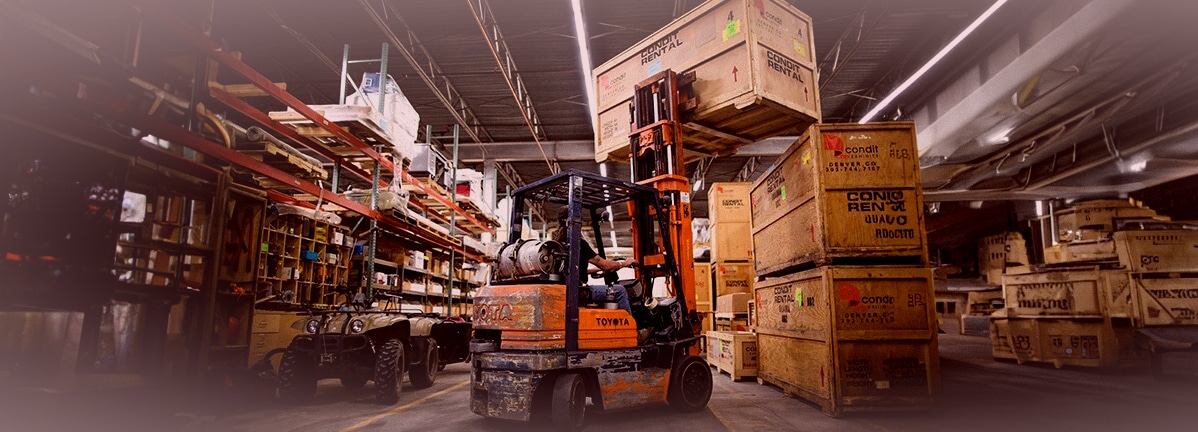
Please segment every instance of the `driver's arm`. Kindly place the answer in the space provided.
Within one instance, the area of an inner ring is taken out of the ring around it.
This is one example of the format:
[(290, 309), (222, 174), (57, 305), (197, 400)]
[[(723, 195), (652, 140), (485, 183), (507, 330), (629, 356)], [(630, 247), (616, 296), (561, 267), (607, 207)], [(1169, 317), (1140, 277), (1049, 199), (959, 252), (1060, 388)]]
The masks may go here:
[(602, 271), (608, 272), (635, 265), (637, 261), (633, 260), (618, 261), (610, 260), (596, 256), (587, 261), (597, 267)]

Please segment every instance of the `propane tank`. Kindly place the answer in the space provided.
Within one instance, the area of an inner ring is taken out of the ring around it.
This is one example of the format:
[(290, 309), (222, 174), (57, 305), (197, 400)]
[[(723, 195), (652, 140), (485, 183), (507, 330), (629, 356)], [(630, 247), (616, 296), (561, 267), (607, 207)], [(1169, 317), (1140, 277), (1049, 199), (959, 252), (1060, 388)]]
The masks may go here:
[(563, 267), (563, 262), (560, 258), (564, 251), (564, 247), (560, 243), (550, 240), (523, 240), (500, 246), (495, 269), (497, 278), (502, 279), (510, 279), (543, 274), (561, 274)]

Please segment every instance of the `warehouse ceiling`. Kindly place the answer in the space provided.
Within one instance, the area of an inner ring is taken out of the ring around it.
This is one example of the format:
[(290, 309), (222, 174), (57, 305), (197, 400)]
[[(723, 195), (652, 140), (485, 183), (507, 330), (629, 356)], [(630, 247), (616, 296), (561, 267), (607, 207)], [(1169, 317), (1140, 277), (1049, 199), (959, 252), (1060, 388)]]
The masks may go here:
[[(1053, 2), (1010, 0), (889, 105), (875, 120), (914, 120), (917, 124), (925, 190), (929, 202), (1103, 197), (1124, 194), (1198, 173), (1198, 103), (1198, 75), (1192, 71), (1198, 28), (1186, 22), (1198, 9), (1193, 2), (1162, 0), (1157, 2), (1064, 0)], [(439, 144), (450, 148), (453, 125), (461, 124), (460, 155), (465, 164), (481, 169), (483, 158), (501, 161), (500, 190), (568, 167), (600, 172), (593, 158), (593, 138), (570, 1), (564, 0), (330, 1), (314, 0), (214, 0), (209, 14), (204, 2), (166, 1), (179, 15), (199, 25), (210, 14), (213, 37), (271, 80), (287, 83), (288, 91), (309, 104), (338, 103), (342, 50), (349, 45), (349, 59), (377, 59), (387, 42), (387, 67)], [(789, 0), (813, 19), (823, 121), (856, 122), (994, 3), (990, 0)], [(700, 4), (698, 0), (581, 0), (593, 65), (601, 64)], [(90, 2), (24, 1), (21, 5), (60, 26), (100, 39), (131, 41), (137, 1)], [(763, 173), (794, 137), (781, 137), (746, 146), (737, 155), (706, 159), (687, 166), (694, 179), (704, 181), (694, 197), (696, 216), (706, 216), (705, 187), (715, 181), (750, 180)], [(189, 57), (184, 43), (170, 37), (146, 37), (139, 49)], [(356, 82), (378, 64), (352, 64), (349, 75)], [(628, 167), (609, 162), (607, 175), (627, 179)], [(266, 98), (252, 98), (264, 111), (284, 108)], [(219, 83), (236, 83), (229, 73), (218, 74)]]
[[(381, 43), (390, 42), (388, 70), (437, 137), (449, 135), (460, 118), (477, 121), (473, 136), (461, 131), (461, 155), (467, 162), (489, 157), (508, 163), (526, 180), (544, 177), (553, 169), (571, 167), (599, 172), (593, 160), (593, 136), (569, 0), (513, 0), (471, 1), (382, 1), (346, 2), (261, 0), (248, 2), (217, 0), (214, 15), (214, 32), (232, 49), (241, 50), (244, 60), (275, 80), (289, 82), (291, 92), (312, 104), (337, 103), (340, 62), (345, 44), (350, 44), (350, 59), (379, 58)], [(877, 100), (979, 15), (992, 2), (947, 0), (885, 1), (796, 1), (791, 3), (813, 17), (817, 55), (821, 60), (821, 89), (824, 121), (855, 121)], [(583, 0), (593, 66), (605, 62), (701, 3), (697, 1)], [(789, 142), (774, 142), (747, 156), (722, 157), (689, 167), (690, 171), (702, 171), (705, 183), (756, 178)], [(496, 25), (531, 100), (541, 133), (535, 135), (521, 114), (522, 104), (512, 94), (491, 48), (497, 39), (491, 24)], [(376, 65), (351, 65), (351, 78), (377, 69)], [(610, 163), (608, 175), (627, 179), (627, 168)], [(702, 190), (695, 195), (697, 215), (707, 214)], [(995, 22), (1021, 19), (1023, 12), (1016, 7)], [(459, 117), (450, 112), (443, 98), (461, 97), (450, 101)], [(423, 76), (436, 75), (429, 86)], [(418, 70), (407, 56), (417, 60)]]

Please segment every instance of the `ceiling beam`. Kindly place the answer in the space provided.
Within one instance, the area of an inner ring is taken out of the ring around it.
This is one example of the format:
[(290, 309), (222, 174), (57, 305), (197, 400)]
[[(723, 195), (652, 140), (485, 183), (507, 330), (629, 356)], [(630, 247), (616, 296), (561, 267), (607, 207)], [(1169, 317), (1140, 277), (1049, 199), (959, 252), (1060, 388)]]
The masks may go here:
[(477, 143), (494, 141), (469, 105), (449, 80), (443, 70), (438, 66), (400, 14), (387, 2), (383, 1), (383, 9), (398, 22), (405, 39), (402, 39), (394, 32), (380, 13), (366, 0), (359, 0), (362, 7), (389, 40), (399, 51), (434, 95), (450, 113), (467, 134)]
[(531, 134), (534, 141), (551, 172), (555, 172), (552, 164), (541, 143), (546, 137), (534, 104), (526, 86), (489, 5), (486, 0), (467, 0), (473, 16), (492, 55), (496, 62), (499, 71), (517, 104), (521, 115)]

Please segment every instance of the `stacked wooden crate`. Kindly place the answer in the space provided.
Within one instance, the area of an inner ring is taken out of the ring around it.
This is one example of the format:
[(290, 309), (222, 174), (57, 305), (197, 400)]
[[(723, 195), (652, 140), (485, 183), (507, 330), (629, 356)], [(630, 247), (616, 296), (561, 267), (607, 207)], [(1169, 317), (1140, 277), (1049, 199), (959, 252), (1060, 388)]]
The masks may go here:
[(1067, 208), (1054, 212), (1059, 242), (1044, 249), (1044, 261), (1048, 264), (1061, 264), (1088, 261), (1113, 261), (1118, 258), (1112, 236), (1115, 221), (1122, 219), (1139, 219), (1169, 221), (1168, 217), (1159, 215), (1154, 211), (1133, 200), (1095, 200), (1075, 204)]
[(1137, 359), (1132, 337), (1131, 317), (1133, 313), (1132, 294), (1127, 272), (1123, 269), (1105, 269), (1099, 266), (1052, 268), (1030, 273), (1005, 275), (1003, 285), (1005, 308), (992, 314), (990, 332), (994, 357), (1025, 362), (1047, 362), (1059, 367), (1066, 365), (1113, 368), (1127, 364)]
[(834, 417), (849, 411), (930, 409), (939, 397), (939, 363), (934, 312), (932, 271), (928, 266), (914, 125), (906, 122), (863, 125), (813, 125), (753, 187), (751, 194), (754, 250), (757, 281), (754, 298), (759, 355), (758, 378), (820, 405), (825, 413)]
[[(1099, 200), (1080, 203), (1054, 213), (1061, 242), (1045, 249), (1046, 266), (1021, 275), (1005, 274), (1003, 284), (1005, 308), (992, 316), (991, 335), (994, 357), (1022, 362), (1046, 362), (1060, 367), (1064, 365), (1109, 368), (1139, 365), (1147, 353), (1139, 348), (1157, 351), (1173, 345), (1167, 341), (1177, 333), (1184, 339), (1198, 337), (1198, 278), (1189, 277), (1198, 271), (1198, 232), (1192, 224), (1176, 223), (1135, 201), (1121, 200)], [(1158, 337), (1164, 338), (1155, 343), (1147, 342)]]
[(998, 286), (1002, 285), (1002, 277), (1008, 267), (1016, 267), (1030, 265), (1025, 240), (1020, 232), (1005, 232), (981, 238), (978, 243), (978, 270), (983, 280), (988, 284)]
[[(755, 278), (752, 260), (753, 254), (751, 238), (751, 214), (749, 202), (750, 183), (713, 183), (707, 192), (710, 240), (710, 275), (712, 294), (715, 300), (713, 331), (707, 333), (709, 362), (720, 370), (728, 373), (735, 379), (749, 375), (756, 375), (756, 340), (753, 334), (748, 332), (747, 303), (752, 296), (752, 289)], [(751, 360), (746, 350), (748, 346), (752, 346)]]
[(1168, 373), (1163, 367), (1162, 357), (1172, 351), (1193, 351), (1198, 349), (1198, 300), (1198, 238), (1198, 226), (1191, 224), (1153, 224), (1139, 227), (1147, 229), (1116, 231), (1113, 236), (1121, 265), (1127, 268), (1132, 294), (1132, 315), (1137, 347), (1150, 357), (1153, 375), (1161, 376)]

